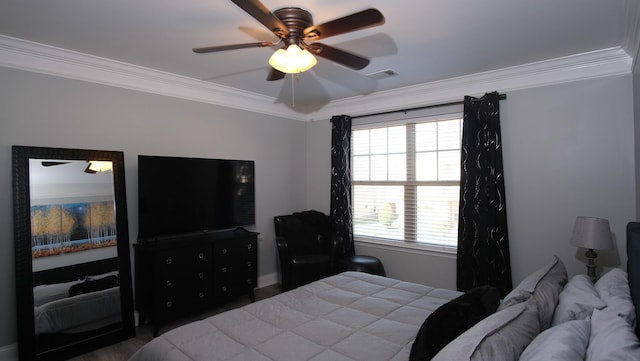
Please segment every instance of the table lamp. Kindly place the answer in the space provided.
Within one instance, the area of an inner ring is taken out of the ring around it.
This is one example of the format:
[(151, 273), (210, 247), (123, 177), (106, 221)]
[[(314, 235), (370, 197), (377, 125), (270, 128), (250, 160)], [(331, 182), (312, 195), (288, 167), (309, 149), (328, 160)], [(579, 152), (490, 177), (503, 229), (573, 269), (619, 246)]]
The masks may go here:
[(591, 278), (592, 282), (596, 281), (595, 267), (594, 259), (597, 258), (597, 253), (593, 250), (606, 250), (614, 248), (608, 219), (591, 217), (577, 216), (570, 242), (570, 245), (587, 249), (585, 255), (587, 259), (587, 275)]

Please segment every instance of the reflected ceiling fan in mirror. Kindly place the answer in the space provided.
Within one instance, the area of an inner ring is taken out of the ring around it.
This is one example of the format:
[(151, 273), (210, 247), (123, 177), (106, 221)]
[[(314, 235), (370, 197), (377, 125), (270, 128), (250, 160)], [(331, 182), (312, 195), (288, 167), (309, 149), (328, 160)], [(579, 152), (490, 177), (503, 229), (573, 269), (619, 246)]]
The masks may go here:
[(268, 82), (281, 79), (288, 73), (295, 74), (311, 69), (316, 63), (315, 55), (340, 64), (355, 70), (361, 70), (369, 64), (369, 60), (358, 55), (321, 43), (316, 41), (329, 37), (384, 24), (385, 20), (381, 12), (372, 8), (358, 12), (318, 25), (314, 25), (311, 13), (303, 9), (295, 7), (286, 7), (271, 12), (258, 0), (230, 0), (265, 26), (280, 39), (275, 43), (267, 41), (251, 43), (204, 47), (192, 49), (196, 53), (207, 53), (257, 47), (268, 47), (282, 45), (272, 56), (269, 60), (271, 70), (267, 78)]
[[(102, 161), (86, 160), (87, 166), (84, 171), (84, 173), (93, 174), (112, 170), (112, 161)], [(43, 167), (49, 167), (68, 164), (72, 162), (58, 161), (44, 160), (40, 162)]]

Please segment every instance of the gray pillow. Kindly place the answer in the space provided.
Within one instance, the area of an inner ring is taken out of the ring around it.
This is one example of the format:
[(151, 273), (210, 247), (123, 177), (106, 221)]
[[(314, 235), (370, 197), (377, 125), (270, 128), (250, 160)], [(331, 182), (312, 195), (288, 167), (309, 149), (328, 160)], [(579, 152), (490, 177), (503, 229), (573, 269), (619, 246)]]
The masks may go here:
[(549, 270), (536, 286), (533, 295), (533, 297), (537, 305), (541, 330), (547, 329), (551, 324), (555, 309), (558, 303), (559, 295), (567, 281), (568, 278), (566, 269), (563, 263), (559, 258), (557, 261)]
[(501, 310), (513, 305), (527, 300), (532, 296), (538, 283), (555, 267), (562, 261), (555, 255), (554, 259), (543, 267), (530, 274), (524, 279), (504, 298), (497, 310)]
[(436, 361), (489, 360), (496, 361), (517, 360), (523, 350), (540, 331), (536, 305), (534, 301), (530, 300), (512, 306), (495, 313), (481, 321), (445, 346), (432, 360)]
[(489, 315), (495, 312), (499, 303), (499, 290), (495, 287), (486, 285), (474, 288), (439, 307), (428, 316), (420, 328), (412, 346), (409, 361), (415, 361), (430, 360), (448, 343)]
[(589, 277), (583, 274), (580, 274), (573, 277), (567, 284), (561, 292), (559, 296), (559, 301), (554, 313), (552, 323), (552, 327), (571, 320), (583, 320), (590, 316), (594, 309), (601, 309), (606, 307), (606, 303), (601, 299), (594, 285)]
[(518, 361), (583, 361), (590, 336), (590, 321), (586, 320), (575, 320), (566, 322), (562, 324), (548, 329), (536, 336), (523, 352)]

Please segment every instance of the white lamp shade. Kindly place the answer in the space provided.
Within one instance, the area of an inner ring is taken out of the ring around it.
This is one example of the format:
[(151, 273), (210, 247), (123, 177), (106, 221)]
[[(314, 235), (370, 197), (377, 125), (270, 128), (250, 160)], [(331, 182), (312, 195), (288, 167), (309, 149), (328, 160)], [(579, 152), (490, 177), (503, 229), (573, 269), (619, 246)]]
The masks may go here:
[(571, 238), (570, 243), (573, 246), (589, 249), (602, 250), (613, 249), (613, 243), (608, 219), (578, 216), (576, 221)]
[(269, 64), (274, 68), (284, 73), (288, 73), (292, 74), (304, 72), (312, 68), (317, 62), (316, 58), (311, 53), (305, 49), (301, 49), (298, 45), (292, 44), (286, 50), (282, 49), (277, 50), (271, 57), (269, 60)]

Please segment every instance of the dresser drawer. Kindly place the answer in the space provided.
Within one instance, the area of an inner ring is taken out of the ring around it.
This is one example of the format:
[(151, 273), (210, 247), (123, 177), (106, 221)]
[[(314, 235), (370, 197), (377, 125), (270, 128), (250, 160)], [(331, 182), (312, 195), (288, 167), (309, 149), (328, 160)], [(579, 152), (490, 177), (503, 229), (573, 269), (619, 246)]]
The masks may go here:
[(214, 243), (214, 253), (215, 263), (221, 262), (224, 263), (232, 263), (240, 260), (257, 257), (257, 246), (255, 241), (242, 239), (238, 240), (227, 241)]
[(199, 248), (191, 249), (187, 248), (170, 250), (158, 252), (156, 256), (156, 270), (160, 272), (169, 273), (173, 273), (187, 270), (206, 269), (210, 263), (211, 256), (209, 247), (197, 247)]
[(165, 320), (169, 320), (179, 316), (186, 315), (194, 312), (195, 310), (204, 309), (210, 306), (213, 301), (213, 293), (210, 287), (202, 287), (204, 288), (184, 289), (179, 292), (171, 293), (164, 293), (160, 292), (155, 303), (156, 310), (155, 314), (161, 319)]
[[(211, 255), (210, 248), (206, 247), (198, 247), (189, 249), (175, 249), (168, 251), (158, 252), (156, 256), (156, 270), (154, 279), (156, 292), (161, 298), (170, 297), (175, 299), (177, 295), (194, 290), (201, 290), (206, 291), (206, 294), (210, 294), (210, 284), (212, 280), (211, 273)], [(173, 300), (167, 299), (168, 302), (175, 304)]]

